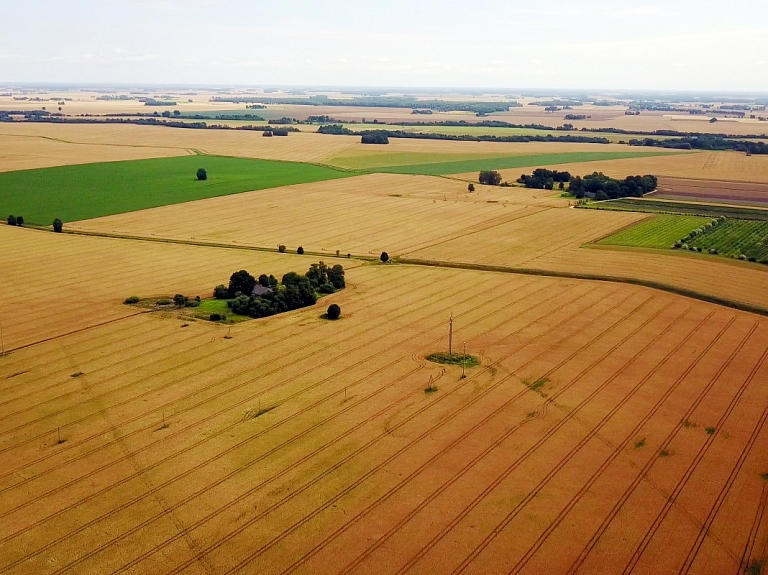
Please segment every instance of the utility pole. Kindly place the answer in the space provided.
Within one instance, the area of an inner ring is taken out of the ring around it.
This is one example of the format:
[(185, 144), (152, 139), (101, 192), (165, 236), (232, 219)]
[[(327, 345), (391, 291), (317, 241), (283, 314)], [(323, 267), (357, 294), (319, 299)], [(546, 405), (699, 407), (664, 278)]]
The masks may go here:
[(452, 312), (449, 321), (449, 347), (448, 352), (449, 356), (452, 355), (452, 341), (453, 323)]

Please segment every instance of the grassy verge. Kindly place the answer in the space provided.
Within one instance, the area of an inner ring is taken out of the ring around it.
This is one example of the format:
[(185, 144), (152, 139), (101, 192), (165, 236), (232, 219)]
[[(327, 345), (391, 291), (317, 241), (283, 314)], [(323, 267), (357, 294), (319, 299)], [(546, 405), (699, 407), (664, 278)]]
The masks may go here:
[[(213, 156), (183, 156), (170, 158), (98, 163), (0, 173), (0, 213), (4, 219), (9, 214), (22, 215), (27, 223), (50, 225), (55, 217), (67, 222), (261, 189), (347, 177), (353, 174), (332, 168), (303, 163)], [(207, 170), (208, 180), (198, 182), (196, 174), (198, 167)]]

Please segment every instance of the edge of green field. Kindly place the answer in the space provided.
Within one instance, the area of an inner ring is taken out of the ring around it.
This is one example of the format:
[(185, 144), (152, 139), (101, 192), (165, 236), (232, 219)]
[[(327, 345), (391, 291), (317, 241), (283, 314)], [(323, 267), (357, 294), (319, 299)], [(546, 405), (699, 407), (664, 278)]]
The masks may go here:
[(693, 230), (711, 221), (712, 218), (697, 216), (658, 215), (649, 217), (616, 232), (596, 242), (600, 245), (638, 247), (668, 249), (677, 241), (685, 237)]
[[(0, 216), (4, 219), (11, 214), (24, 217), (26, 223), (50, 226), (55, 218), (69, 222), (257, 190), (348, 177), (355, 174), (334, 167), (295, 162), (207, 155), (196, 155), (165, 158), (94, 163), (0, 173)], [(206, 169), (208, 180), (197, 181), (196, 172), (200, 167)]]

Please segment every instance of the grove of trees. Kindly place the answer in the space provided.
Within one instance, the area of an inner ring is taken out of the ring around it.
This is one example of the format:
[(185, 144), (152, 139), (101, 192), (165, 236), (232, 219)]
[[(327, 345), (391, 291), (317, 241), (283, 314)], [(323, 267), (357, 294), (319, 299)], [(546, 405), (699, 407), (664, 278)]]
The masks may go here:
[[(269, 316), (314, 304), (319, 294), (329, 294), (345, 287), (344, 269), (341, 265), (328, 266), (322, 261), (311, 265), (306, 274), (302, 275), (295, 272), (290, 272), (284, 275), (279, 283), (274, 276), (260, 275), (258, 280), (244, 269), (232, 274), (229, 286), (219, 285), (214, 290), (214, 297), (221, 299), (230, 299), (227, 304), (235, 314), (246, 315), (256, 318)], [(269, 289), (258, 295), (252, 295), (256, 284)]]
[(489, 170), (485, 170), (479, 172), (479, 183), (487, 185), (500, 185), (502, 180), (501, 175), (498, 171)]
[(569, 184), (569, 192), (577, 198), (582, 198), (589, 194), (598, 200), (615, 199), (625, 197), (640, 197), (647, 193), (655, 190), (657, 186), (657, 179), (654, 175), (636, 176), (629, 176), (623, 180), (619, 180), (606, 176), (602, 173), (597, 172), (583, 177), (571, 177)]
[(533, 171), (531, 175), (522, 174), (520, 178), (516, 182), (524, 184), (526, 188), (541, 189), (545, 189), (552, 190), (556, 182), (561, 184), (560, 188), (564, 187), (564, 183), (569, 181), (571, 178), (570, 172), (559, 172), (555, 170), (551, 170), (540, 168)]

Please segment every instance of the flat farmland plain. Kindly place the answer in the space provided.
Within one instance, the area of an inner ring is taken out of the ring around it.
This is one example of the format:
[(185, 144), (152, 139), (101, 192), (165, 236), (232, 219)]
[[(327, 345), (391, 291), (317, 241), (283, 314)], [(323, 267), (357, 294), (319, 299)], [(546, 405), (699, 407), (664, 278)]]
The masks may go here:
[[(350, 270), (351, 289), (329, 296), (344, 310), (340, 322), (322, 321), (318, 307), (234, 326), (229, 340), (215, 325), (142, 315), (22, 349), (0, 359), (3, 417), (0, 423), (0, 573), (334, 573), (502, 573), (664, 571), (734, 574), (765, 557), (768, 532), (766, 509), (768, 458), (768, 322), (762, 318), (648, 289), (617, 284), (422, 267), (369, 265)], [(460, 380), (460, 368), (425, 363), (423, 356), (446, 347), (447, 318), (454, 317), (454, 342), (463, 341), (482, 363)], [(425, 395), (430, 380), (439, 390)]]
[(706, 180), (698, 180), (671, 178), (660, 178), (658, 189), (648, 196), (659, 198), (685, 201), (727, 203), (742, 205), (750, 205), (760, 207), (768, 207), (768, 184), (762, 183), (752, 183)]
[[(244, 269), (256, 274), (265, 273), (279, 277), (289, 271), (303, 272), (319, 258), (311, 256), (293, 256), (254, 251), (238, 251), (142, 241), (135, 242), (102, 238), (89, 238), (0, 225), (0, 267), (3, 271), (3, 288), (0, 292), (0, 316), (6, 349), (12, 349), (103, 323), (118, 320), (142, 312), (131, 306), (123, 305), (123, 300), (130, 295), (145, 297), (172, 297), (176, 292), (192, 296), (210, 297), (214, 286), (227, 283), (232, 272)], [(339, 260), (346, 268), (353, 267), (360, 262)], [(334, 258), (323, 258), (329, 264)]]
[[(66, 226), (75, 230), (158, 237), (271, 247), (284, 244), (294, 251), (298, 246), (315, 251), (378, 255), (384, 250), (393, 255), (404, 255), (432, 247), (440, 253), (445, 242), (458, 241), (463, 252), (481, 260), (492, 255), (472, 238), (486, 230), (494, 238), (500, 224), (515, 227), (518, 220), (530, 222), (519, 235), (505, 238), (515, 244), (530, 243), (542, 225), (565, 223), (570, 227), (551, 229), (569, 244), (579, 245), (597, 235), (608, 233), (644, 217), (630, 212), (600, 212), (585, 210), (555, 210), (559, 216), (542, 214), (554, 207), (567, 207), (568, 201), (541, 190), (477, 186), (475, 193), (468, 193), (466, 183), (452, 179), (402, 175), (375, 174), (339, 180), (285, 187), (82, 221)], [(543, 250), (558, 247), (542, 242)]]

